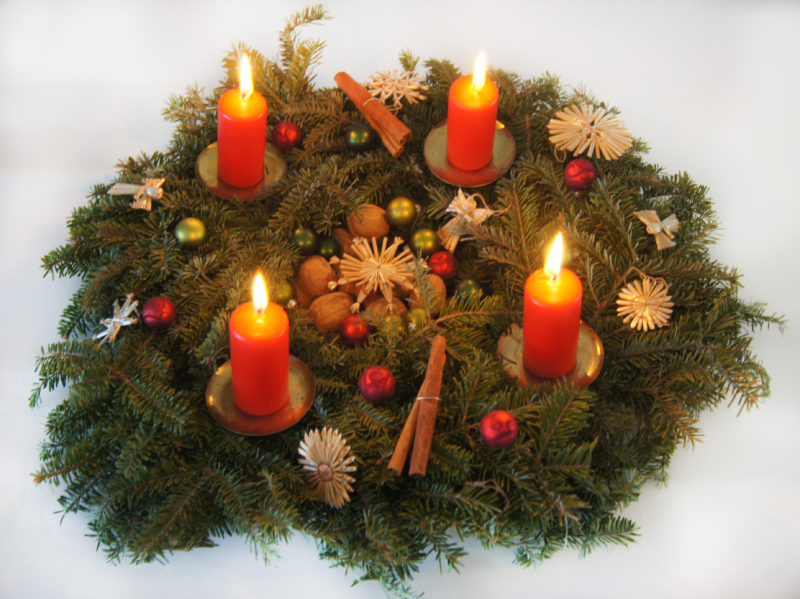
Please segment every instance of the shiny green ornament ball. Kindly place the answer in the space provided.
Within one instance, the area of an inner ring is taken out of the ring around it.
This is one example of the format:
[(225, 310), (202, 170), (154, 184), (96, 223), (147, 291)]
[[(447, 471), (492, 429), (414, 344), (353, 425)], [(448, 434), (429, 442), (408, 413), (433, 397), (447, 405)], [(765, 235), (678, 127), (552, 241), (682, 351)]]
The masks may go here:
[(174, 236), (180, 246), (189, 249), (193, 249), (198, 247), (207, 240), (207, 230), (205, 224), (200, 219), (193, 217), (187, 217), (178, 222), (174, 230)]
[(318, 254), (326, 258), (331, 258), (339, 253), (339, 245), (335, 238), (328, 237), (324, 237), (319, 243)]
[(295, 290), (293, 284), (289, 281), (283, 281), (269, 288), (269, 299), (281, 305), (286, 305), (291, 300), (295, 298)]
[(413, 330), (418, 330), (424, 327), (427, 323), (428, 319), (426, 311), (422, 308), (412, 308), (406, 312), (405, 316), (409, 328)]
[(369, 148), (375, 142), (375, 133), (368, 125), (361, 123), (356, 123), (346, 128), (345, 137), (347, 145), (350, 149), (358, 151)]
[(398, 197), (391, 200), (387, 205), (385, 218), (391, 225), (399, 227), (410, 225), (416, 217), (417, 213), (416, 206), (412, 200), (406, 197)]
[(483, 292), (481, 286), (475, 281), (471, 279), (466, 279), (457, 284), (454, 294), (463, 297), (480, 297)]
[(317, 235), (312, 230), (305, 227), (297, 227), (292, 234), (291, 240), (300, 250), (303, 254), (308, 255), (312, 254), (317, 249), (318, 243)]
[(436, 232), (432, 229), (427, 228), (423, 228), (417, 230), (412, 236), (409, 244), (415, 253), (420, 253), (424, 256), (428, 256), (441, 248), (440, 240)]

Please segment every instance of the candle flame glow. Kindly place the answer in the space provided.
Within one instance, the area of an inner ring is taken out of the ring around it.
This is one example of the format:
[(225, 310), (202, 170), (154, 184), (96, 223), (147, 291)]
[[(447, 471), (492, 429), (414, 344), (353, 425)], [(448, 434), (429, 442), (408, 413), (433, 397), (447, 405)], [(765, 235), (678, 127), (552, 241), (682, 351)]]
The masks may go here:
[(248, 57), (246, 53), (241, 56), (238, 69), (240, 94), (243, 100), (247, 99), (253, 91), (253, 82), (251, 69)]
[(259, 271), (254, 278), (252, 290), (252, 297), (254, 309), (257, 315), (261, 315), (267, 309), (268, 303), (268, 295), (263, 276)]
[(555, 279), (559, 276), (561, 268), (563, 252), (563, 239), (562, 234), (560, 231), (555, 238), (552, 244), (548, 254), (544, 268), (545, 273)]
[(471, 86), (474, 90), (478, 90), (482, 89), (485, 83), (486, 63), (485, 57), (483, 52), (480, 52), (477, 58), (474, 66)]

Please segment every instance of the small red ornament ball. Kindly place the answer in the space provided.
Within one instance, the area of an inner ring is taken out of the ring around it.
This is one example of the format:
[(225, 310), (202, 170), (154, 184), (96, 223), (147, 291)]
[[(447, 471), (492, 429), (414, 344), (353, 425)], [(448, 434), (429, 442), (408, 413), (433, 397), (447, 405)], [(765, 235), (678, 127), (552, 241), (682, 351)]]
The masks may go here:
[(175, 321), (177, 317), (176, 307), (172, 301), (166, 297), (162, 296), (155, 296), (147, 301), (142, 308), (142, 318), (146, 326), (153, 331), (162, 331), (170, 328)]
[(272, 131), (272, 143), (282, 151), (288, 151), (299, 145), (302, 139), (302, 134), (298, 126), (291, 122), (284, 120), (276, 124)]
[(359, 389), (364, 396), (370, 403), (379, 404), (383, 402), (394, 394), (395, 388), (395, 381), (394, 377), (390, 371), (384, 367), (378, 366), (373, 366), (366, 369), (360, 378), (358, 383)]
[(518, 425), (516, 420), (513, 415), (504, 410), (495, 410), (490, 412), (481, 420), (480, 427), (480, 433), (482, 438), (487, 445), (494, 449), (504, 449), (512, 445), (518, 434)]
[(441, 250), (432, 254), (428, 260), (429, 266), (432, 272), (440, 277), (445, 281), (449, 281), (457, 276), (459, 268), (458, 262), (451, 252), (445, 250)]
[(576, 191), (580, 191), (588, 189), (596, 178), (596, 169), (593, 163), (587, 158), (582, 157), (571, 160), (566, 166), (564, 174), (566, 183), (569, 188)]
[(364, 320), (360, 314), (353, 314), (346, 317), (341, 323), (339, 327), (339, 332), (342, 340), (345, 344), (352, 345), (358, 345), (364, 342), (368, 338), (370, 331), (369, 324)]

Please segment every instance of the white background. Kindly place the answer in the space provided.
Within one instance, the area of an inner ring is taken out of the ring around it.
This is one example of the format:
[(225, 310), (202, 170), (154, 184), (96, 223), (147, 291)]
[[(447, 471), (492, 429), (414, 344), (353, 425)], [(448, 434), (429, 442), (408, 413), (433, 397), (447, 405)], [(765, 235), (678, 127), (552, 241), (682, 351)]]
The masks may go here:
[[(624, 514), (640, 523), (641, 538), (636, 545), (599, 550), (582, 561), (568, 550), (534, 569), (517, 568), (506, 550), (485, 551), (470, 542), (462, 574), (443, 573), (429, 560), (416, 578), (415, 588), (433, 598), (468, 597), (800, 597), (800, 545), (797, 372), (800, 356), (797, 326), (800, 129), (797, 107), (800, 96), (800, 4), (793, 2), (629, 2), (574, 0), (556, 6), (534, 2), (374, 2), (338, 0), (326, 3), (335, 19), (306, 33), (329, 42), (316, 83), (331, 87), (334, 73), (345, 69), (360, 81), (373, 72), (397, 67), (398, 51), (407, 47), (421, 57), (448, 58), (466, 72), (481, 47), (492, 64), (529, 77), (547, 70), (619, 107), (630, 132), (651, 144), (650, 159), (671, 172), (685, 171), (710, 188), (723, 227), (714, 256), (744, 273), (744, 298), (767, 301), (771, 310), (790, 317), (785, 335), (773, 329), (756, 333), (754, 348), (772, 375), (772, 396), (755, 411), (740, 416), (724, 406), (702, 417), (703, 443), (676, 452), (667, 487), (650, 486)], [(58, 317), (76, 285), (70, 280), (42, 280), (39, 257), (66, 239), (65, 221), (95, 183), (111, 180), (117, 159), (166, 148), (171, 128), (159, 116), (168, 96), (195, 82), (211, 90), (221, 75), (220, 58), (238, 40), (276, 57), (277, 35), (287, 16), (305, 4), (289, 1), (74, 2), (2, 0), (0, 4), (0, 188), (2, 207), (0, 381), (0, 597), (296, 597), (383, 597), (374, 582), (349, 588), (353, 576), (318, 559), (312, 540), (296, 536), (272, 565), (264, 566), (238, 538), (223, 540), (219, 548), (175, 555), (167, 565), (109, 565), (88, 536), (84, 515), (68, 515), (61, 525), (55, 489), (32, 484), (45, 418), (62, 394), (48, 395), (42, 407), (30, 411), (25, 400), (34, 382), (33, 361), (40, 347), (55, 340)]]

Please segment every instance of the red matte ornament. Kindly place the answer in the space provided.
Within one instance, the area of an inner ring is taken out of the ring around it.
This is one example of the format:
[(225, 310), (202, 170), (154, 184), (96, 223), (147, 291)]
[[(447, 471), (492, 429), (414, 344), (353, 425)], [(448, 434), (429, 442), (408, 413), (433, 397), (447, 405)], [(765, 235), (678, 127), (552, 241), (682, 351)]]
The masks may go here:
[(494, 410), (485, 415), (481, 421), (479, 429), (482, 438), (487, 445), (494, 449), (504, 449), (512, 445), (518, 435), (518, 423), (512, 414), (504, 410)]
[(366, 341), (370, 332), (369, 324), (364, 320), (360, 314), (353, 314), (344, 318), (339, 327), (339, 332), (343, 342), (349, 345), (358, 345)]
[(569, 188), (576, 191), (582, 191), (588, 189), (596, 178), (596, 167), (588, 158), (581, 157), (572, 160), (566, 165), (564, 173), (566, 183)]
[(370, 403), (379, 404), (383, 402), (394, 394), (395, 388), (395, 381), (394, 377), (390, 371), (384, 367), (378, 366), (373, 366), (366, 369), (360, 378), (358, 383), (359, 389), (364, 396)]
[(457, 276), (459, 268), (458, 263), (452, 253), (446, 250), (441, 250), (432, 254), (428, 260), (429, 266), (432, 272), (440, 277), (445, 281), (449, 281)]
[(156, 331), (162, 331), (171, 327), (176, 320), (177, 316), (176, 308), (173, 302), (165, 296), (155, 296), (147, 301), (142, 308), (142, 319), (147, 327), (151, 330)]
[(302, 139), (302, 133), (298, 126), (290, 121), (284, 120), (276, 124), (272, 131), (272, 143), (282, 151), (288, 151), (298, 146)]

